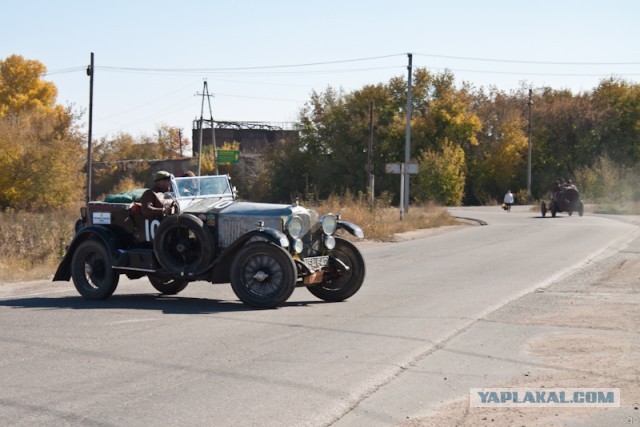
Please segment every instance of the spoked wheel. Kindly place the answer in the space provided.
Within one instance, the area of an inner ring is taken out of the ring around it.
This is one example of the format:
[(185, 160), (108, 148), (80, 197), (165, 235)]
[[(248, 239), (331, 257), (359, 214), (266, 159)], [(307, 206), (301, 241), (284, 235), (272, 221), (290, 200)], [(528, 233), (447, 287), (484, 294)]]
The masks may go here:
[(285, 302), (291, 295), (294, 289), (297, 278), (295, 263), (289, 253), (280, 247), (268, 242), (255, 242), (245, 246), (238, 252), (231, 266), (231, 285), (234, 292), (243, 303), (258, 308), (273, 308)]
[(118, 285), (119, 279), (119, 275), (112, 270), (112, 256), (102, 243), (94, 240), (88, 240), (81, 243), (75, 251), (72, 258), (72, 266), (71, 264), (73, 282), (78, 292), (86, 299), (105, 299), (112, 295)]
[(324, 273), (324, 281), (317, 285), (309, 287), (308, 290), (315, 296), (326, 301), (342, 301), (354, 295), (361, 288), (365, 275), (365, 264), (362, 256), (359, 251), (353, 244), (346, 240), (341, 238), (336, 238), (336, 246), (331, 252), (329, 264), (329, 270)]
[(153, 287), (161, 293), (165, 295), (175, 295), (179, 293), (186, 288), (189, 283), (187, 280), (178, 279), (167, 276), (153, 275), (149, 275), (148, 278)]
[(210, 264), (213, 252), (213, 240), (207, 226), (198, 218), (189, 214), (180, 214), (166, 217), (159, 226), (153, 241), (154, 252), (160, 264), (169, 272), (191, 275), (202, 273)]

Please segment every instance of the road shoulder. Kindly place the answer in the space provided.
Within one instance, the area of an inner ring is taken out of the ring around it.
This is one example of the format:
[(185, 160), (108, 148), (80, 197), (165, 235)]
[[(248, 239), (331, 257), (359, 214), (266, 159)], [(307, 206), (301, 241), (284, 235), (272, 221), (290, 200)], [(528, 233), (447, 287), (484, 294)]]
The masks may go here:
[[(373, 426), (395, 425), (405, 427), (444, 425), (452, 426), (481, 425), (503, 426), (524, 425), (564, 426), (569, 425), (617, 425), (640, 418), (640, 270), (640, 239), (636, 239), (615, 255), (591, 261), (581, 269), (546, 287), (522, 296), (475, 322), (402, 371), (396, 378), (367, 397), (352, 411), (333, 425), (338, 426), (364, 425)], [(470, 407), (469, 396), (470, 388), (620, 388), (622, 405), (618, 408), (484, 408)]]

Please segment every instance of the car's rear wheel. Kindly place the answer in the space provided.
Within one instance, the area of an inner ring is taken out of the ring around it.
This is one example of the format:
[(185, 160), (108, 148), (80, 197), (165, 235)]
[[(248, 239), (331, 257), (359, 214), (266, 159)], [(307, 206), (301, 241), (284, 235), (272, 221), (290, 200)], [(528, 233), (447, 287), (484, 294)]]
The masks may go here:
[(112, 268), (112, 256), (105, 246), (101, 242), (94, 240), (88, 240), (81, 243), (74, 252), (71, 266), (73, 282), (78, 292), (86, 299), (105, 299), (112, 295), (118, 284), (119, 280), (119, 276)]
[(194, 275), (204, 272), (209, 265), (213, 255), (213, 240), (207, 226), (198, 218), (189, 214), (180, 214), (166, 217), (160, 224), (156, 232), (153, 243), (155, 255), (162, 267), (171, 272), (189, 275)]
[(336, 246), (331, 252), (329, 264), (330, 269), (324, 274), (325, 280), (320, 284), (307, 288), (313, 295), (323, 300), (335, 302), (344, 300), (354, 295), (361, 287), (363, 283), (365, 275), (365, 265), (363, 257), (357, 248), (350, 242), (342, 238), (336, 238)]
[(148, 278), (152, 286), (161, 293), (165, 295), (175, 295), (179, 293), (185, 289), (189, 283), (189, 281), (181, 279), (174, 278), (167, 276), (153, 275), (149, 275)]
[(231, 268), (231, 285), (234, 292), (242, 302), (253, 307), (262, 308), (273, 308), (282, 304), (290, 297), (294, 289), (297, 278), (297, 272), (294, 261), (288, 252), (280, 247), (268, 242), (254, 242), (243, 247), (234, 258)]

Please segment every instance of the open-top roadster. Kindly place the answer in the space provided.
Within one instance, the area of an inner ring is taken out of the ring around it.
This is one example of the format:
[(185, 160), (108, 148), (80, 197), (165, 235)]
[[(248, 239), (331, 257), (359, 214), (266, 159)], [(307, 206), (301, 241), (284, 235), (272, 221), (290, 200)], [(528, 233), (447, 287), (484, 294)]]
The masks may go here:
[(541, 201), (541, 213), (544, 218), (548, 210), (551, 212), (551, 216), (556, 217), (557, 212), (567, 212), (570, 217), (576, 210), (581, 217), (584, 213), (584, 205), (580, 197), (577, 187), (573, 184), (562, 184), (557, 186), (552, 192), (551, 200), (547, 206), (544, 201)]
[(361, 253), (353, 243), (337, 234), (341, 229), (360, 239), (364, 238), (361, 228), (331, 213), (320, 216), (313, 210), (307, 209), (296, 203), (292, 205), (253, 203), (238, 201), (227, 175), (176, 178), (171, 175), (171, 191), (164, 195), (175, 199), (176, 213), (160, 219), (151, 220), (142, 216), (136, 193), (123, 193), (109, 197), (102, 202), (94, 201), (81, 208), (81, 217), (76, 226), (76, 233), (53, 279), (67, 281), (71, 279), (79, 293), (87, 299), (103, 299), (113, 295), (121, 273), (132, 279), (147, 277), (154, 288), (164, 294), (173, 295), (182, 291), (191, 281), (207, 281), (213, 283), (229, 283), (240, 300), (253, 307), (270, 308), (280, 305), (288, 299), (296, 286), (307, 287), (314, 296), (327, 301), (341, 301), (353, 296), (360, 288), (365, 278), (365, 264)]

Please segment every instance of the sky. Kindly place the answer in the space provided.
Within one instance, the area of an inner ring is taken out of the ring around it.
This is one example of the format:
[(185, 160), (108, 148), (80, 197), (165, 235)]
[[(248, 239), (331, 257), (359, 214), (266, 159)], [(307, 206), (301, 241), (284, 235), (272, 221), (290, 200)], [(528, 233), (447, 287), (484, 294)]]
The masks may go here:
[[(180, 0), (111, 0), (107, 1), (35, 0), (29, 2), (6, 0), (0, 10), (0, 60), (15, 54), (43, 63), (48, 70), (43, 79), (53, 82), (58, 90), (57, 102), (81, 114), (81, 129), (87, 131), (90, 81), (86, 70), (94, 53), (93, 140), (128, 133), (134, 136), (154, 135), (162, 125), (180, 128), (190, 137), (193, 122), (201, 116), (219, 121), (265, 122), (286, 127), (295, 120), (313, 92), (321, 92), (330, 87), (350, 93), (367, 85), (386, 84), (393, 77), (407, 77), (408, 53), (412, 53), (412, 65), (438, 73), (448, 70), (453, 73), (457, 84), (469, 83), (478, 88), (493, 86), (508, 92), (522, 87), (568, 89), (576, 93), (593, 90), (603, 79), (614, 77), (640, 82), (640, 3), (636, 0), (446, 0), (351, 1), (347, 0)], [(202, 97), (205, 81), (211, 98)]]

